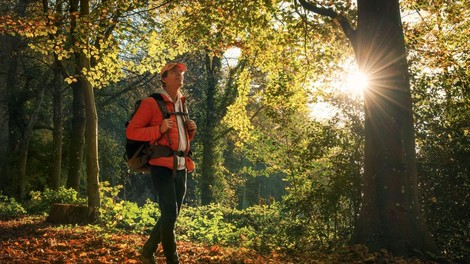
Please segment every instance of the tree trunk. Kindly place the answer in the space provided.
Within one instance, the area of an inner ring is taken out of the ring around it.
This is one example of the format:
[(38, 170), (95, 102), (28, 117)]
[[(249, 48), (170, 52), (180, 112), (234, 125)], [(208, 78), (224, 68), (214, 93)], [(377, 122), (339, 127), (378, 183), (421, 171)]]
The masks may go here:
[[(63, 95), (62, 90), (64, 86), (64, 78), (65, 68), (63, 68), (56, 54), (54, 54), (54, 59), (53, 70), (54, 76), (52, 84), (53, 89), (52, 94), (53, 92), (53, 156), (52, 154), (53, 162), (52, 171), (49, 180), (49, 187), (54, 190), (58, 190), (61, 184), (62, 158), (62, 150), (63, 144), (62, 140), (63, 130), (63, 122), (62, 97)], [(63, 16), (63, 7), (62, 3), (56, 3), (54, 10), (59, 16)], [(50, 10), (48, 1), (43, 1), (43, 12), (46, 16)], [(54, 35), (49, 33), (49, 39), (53, 41)]]
[[(20, 37), (5, 35), (2, 37), (4, 42), (1, 49), (2, 61), (7, 73), (5, 82), (5, 86), (6, 110), (5, 116), (7, 117), (5, 122), (6, 126), (6, 140), (4, 163), (2, 168), (1, 183), (3, 194), (14, 197), (19, 197), (18, 188), (18, 182), (14, 180), (18, 172), (18, 158), (19, 144), (21, 141), (22, 128), (18, 126), (22, 122), (17, 122), (23, 97), (19, 95), (19, 84), (17, 76), (19, 69), (19, 59), (18, 54), (24, 44)], [(28, 0), (20, 0), (17, 4), (14, 10), (19, 17), (25, 17), (26, 8), (28, 3)]]
[(60, 73), (60, 69), (56, 67), (54, 80), (53, 103), (53, 147), (54, 145), (53, 154), (53, 170), (52, 175), (50, 181), (50, 187), (53, 189), (58, 190), (61, 184), (62, 155), (62, 145), (63, 123), (62, 101), (62, 97), (63, 77)]
[(6, 101), (5, 99), (6, 132), (7, 142), (5, 152), (5, 161), (2, 172), (2, 187), (3, 193), (12, 196), (14, 192), (15, 187), (12, 180), (12, 175), (16, 175), (15, 170), (17, 170), (14, 165), (17, 159), (17, 155), (13, 155), (17, 149), (17, 145), (20, 140), (16, 128), (14, 120), (16, 117), (15, 92), (17, 92), (17, 83), (16, 76), (18, 65), (18, 59), (16, 55), (16, 45), (17, 41), (15, 37), (6, 36), (5, 39), (6, 44), (2, 50), (5, 58), (5, 67), (7, 70), (5, 85)]
[[(18, 177), (19, 179), (19, 195), (22, 200), (26, 197), (27, 191), (27, 185), (26, 168), (28, 155), (29, 143), (33, 133), (34, 123), (35, 125), (40, 110), (44, 95), (46, 85), (39, 84), (39, 92), (36, 98), (37, 98), (33, 109), (33, 112), (26, 128), (23, 134), (23, 137), (20, 144), (19, 155), (19, 163), (18, 161), (19, 173)], [(28, 88), (25, 89), (29, 90)]]
[[(9, 128), (8, 123), (8, 110), (6, 97), (7, 99), (6, 92), (6, 88), (3, 84), (0, 87), (0, 98), (6, 98), (4, 99), (0, 99), (0, 142), (5, 143), (0, 145), (0, 192), (7, 193), (6, 189), (9, 184), (9, 181), (6, 166), (7, 168), (7, 153), (9, 138), (8, 132)], [(0, 83), (4, 83), (4, 79), (0, 75)], [(0, 71), (3, 71), (4, 65), (0, 65)], [(0, 55), (0, 60), (5, 61), (3, 56)], [(0, 45), (3, 45), (3, 40), (0, 39)]]
[(298, 0), (303, 6), (310, 11), (337, 19), (347, 37), (351, 40), (359, 67), (369, 77), (369, 85), (364, 94), (365, 116), (365, 148), (364, 185), (361, 209), (351, 242), (364, 244), (374, 251), (384, 248), (398, 255), (406, 256), (429, 253), (436, 255), (440, 254), (426, 230), (417, 194), (417, 179), (412, 104), (403, 32), (398, 0), (358, 0), (358, 28), (354, 30), (346, 18), (329, 9), (318, 7), (304, 0)]
[[(82, 73), (79, 77), (79, 82), (82, 87), (82, 90), (84, 94), (86, 121), (86, 128), (85, 141), (87, 148), (86, 163), (87, 183), (88, 205), (90, 213), (93, 215), (97, 214), (100, 205), (99, 182), (98, 144), (98, 120), (93, 88), (91, 84)], [(90, 4), (89, 0), (80, 0), (80, 17), (86, 21), (87, 21), (90, 13)], [(90, 60), (84, 52), (80, 53), (79, 69), (90, 69)], [(86, 40), (86, 46), (88, 49), (89, 42)]]
[[(70, 149), (69, 158), (69, 169), (67, 179), (67, 188), (73, 188), (80, 194), (80, 186), (81, 172), (85, 139), (85, 119), (84, 96), (82, 89), (82, 87), (78, 81), (72, 84), (73, 103), (72, 101), (72, 124)], [(75, 15), (71, 15), (70, 29), (71, 35), (71, 42), (75, 43), (77, 40), (75, 36), (76, 24), (77, 23)], [(78, 0), (72, 0), (70, 4), (70, 13), (78, 12)], [(80, 61), (80, 55), (77, 51), (74, 56), (74, 58), (77, 63)], [(76, 65), (75, 73), (81, 70), (78, 65)]]
[(209, 127), (204, 128), (204, 137), (202, 140), (203, 147), (202, 156), (201, 173), (200, 177), (201, 193), (201, 205), (207, 205), (214, 201), (214, 190), (213, 190), (215, 183), (215, 171), (214, 167), (215, 163), (215, 143), (212, 138), (206, 135), (213, 135), (214, 131)]
[[(13, 87), (9, 87), (9, 84), (16, 83), (14, 80), (10, 80), (11, 76), (9, 74), (14, 65), (12, 61), (12, 52), (15, 42), (14, 37), (3, 33), (0, 37), (0, 45), (3, 49), (0, 49), (0, 72), (4, 72), (9, 73), (0, 75), (0, 140), (3, 144), (0, 145), (0, 191), (4, 194), (11, 194), (8, 190), (11, 184), (7, 170), (9, 157), (8, 150), (10, 144), (9, 137), (10, 139), (9, 122), (9, 105), (10, 93), (16, 89)], [(16, 73), (16, 66), (14, 71)]]
[(215, 185), (215, 162), (216, 154), (215, 149), (216, 143), (214, 142), (215, 134), (215, 127), (217, 122), (216, 117), (216, 105), (215, 100), (217, 80), (218, 72), (220, 68), (220, 58), (214, 57), (211, 58), (209, 55), (206, 55), (206, 65), (207, 85), (205, 107), (205, 120), (202, 143), (203, 147), (201, 173), (200, 180), (201, 202), (202, 205), (207, 205), (214, 201), (214, 191), (213, 189)]
[(72, 119), (71, 138), (69, 158), (69, 168), (67, 182), (67, 188), (72, 188), (79, 192), (80, 192), (80, 186), (81, 172), (85, 139), (85, 121), (84, 100), (83, 95), (82, 88), (77, 82), (72, 85), (73, 98), (72, 109)]
[(352, 238), (352, 242), (366, 244), (372, 252), (384, 248), (398, 255), (407, 256), (430, 252), (436, 255), (438, 251), (426, 230), (417, 195), (417, 180), (412, 105), (406, 56), (398, 0), (358, 1), (358, 18), (357, 39), (355, 52), (360, 69), (369, 76), (369, 86), (364, 95), (365, 113), (365, 154), (364, 185), (362, 206), (357, 224)]
[(217, 177), (218, 170), (217, 163), (222, 155), (223, 149), (228, 147), (221, 145), (221, 141), (233, 128), (222, 131), (218, 128), (227, 112), (228, 106), (235, 102), (237, 95), (237, 86), (236, 81), (240, 72), (242, 72), (245, 66), (245, 61), (241, 60), (236, 66), (230, 69), (228, 78), (222, 89), (218, 89), (218, 84), (222, 74), (221, 70), (222, 64), (220, 57), (216, 56), (211, 56), (209, 51), (205, 56), (205, 70), (206, 84), (204, 92), (204, 124), (201, 129), (202, 139), (202, 156), (201, 175), (199, 180), (201, 195), (201, 203), (204, 205), (222, 200), (226, 194), (221, 189), (226, 183), (225, 179), (221, 177)]

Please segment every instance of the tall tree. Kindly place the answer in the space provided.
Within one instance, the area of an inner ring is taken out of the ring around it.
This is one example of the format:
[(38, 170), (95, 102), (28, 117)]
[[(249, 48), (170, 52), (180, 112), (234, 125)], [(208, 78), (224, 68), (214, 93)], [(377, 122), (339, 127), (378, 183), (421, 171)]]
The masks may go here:
[[(90, 32), (85, 31), (84, 40), (84, 47), (86, 51), (80, 53), (78, 62), (76, 60), (77, 67), (80, 71), (78, 78), (78, 82), (80, 86), (81, 90), (84, 94), (86, 125), (85, 141), (87, 150), (86, 161), (87, 187), (89, 212), (93, 215), (97, 213), (100, 206), (99, 183), (98, 143), (98, 121), (95, 101), (93, 87), (89, 80), (85, 76), (86, 72), (90, 70), (89, 43), (88, 37)], [(80, 0), (80, 8), (79, 17), (82, 23), (86, 24), (85, 30), (91, 24), (89, 19), (90, 13), (90, 0)]]
[[(26, 196), (27, 187), (26, 189), (27, 181), (26, 168), (27, 164), (29, 145), (33, 133), (33, 129), (40, 111), (41, 106), (43, 99), (46, 86), (42, 83), (46, 83), (39, 79), (39, 85), (38, 94), (35, 96), (36, 100), (34, 104), (33, 113), (32, 113), (24, 132), (22, 139), (19, 145), (19, 154), (18, 152), (19, 160), (18, 164), (19, 172), (19, 197), (23, 200)], [(31, 85), (31, 82), (27, 82), (26, 81), (27, 85)], [(30, 89), (28, 86), (26, 89)]]
[[(20, 87), (23, 82), (19, 82), (18, 78), (18, 74), (21, 70), (20, 54), (27, 44), (20, 36), (6, 34), (2, 36), (2, 47), (1, 56), (3, 64), (2, 67), (6, 73), (4, 76), (4, 94), (7, 101), (3, 103), (6, 105), (6, 136), (8, 140), (5, 155), (5, 162), (2, 168), (2, 173), (1, 177), (2, 187), (6, 194), (19, 197), (21, 188), (18, 182), (14, 182), (14, 175), (19, 175), (19, 166), (16, 166), (19, 162), (18, 154), (20, 149), (19, 142), (22, 142), (22, 137), (25, 127), (21, 120), (22, 111), (21, 107), (27, 99), (25, 94)], [(26, 17), (26, 12), (29, 2), (29, 0), (19, 1), (13, 7), (9, 6), (5, 6), (5, 10), (10, 10), (12, 15), (22, 18)]]
[[(53, 75), (53, 79), (51, 83), (52, 91), (53, 127), (53, 151), (52, 160), (53, 166), (49, 181), (49, 188), (58, 190), (61, 184), (62, 161), (63, 147), (62, 136), (63, 138), (63, 100), (64, 78), (64, 70), (60, 61), (57, 55), (53, 53), (53, 60), (54, 62), (52, 66)], [(63, 14), (63, 3), (59, 1), (55, 3), (55, 9), (58, 14)], [(47, 1), (43, 1), (42, 6), (43, 13), (47, 16), (50, 10), (49, 5)], [(55, 36), (50, 33), (48, 37), (52, 42)]]
[(359, 0), (357, 7), (357, 28), (353, 29), (346, 16), (339, 14), (332, 8), (319, 7), (316, 3), (303, 0), (299, 0), (301, 5), (312, 12), (330, 17), (338, 22), (351, 43), (360, 69), (369, 76), (369, 85), (364, 94), (365, 116), (365, 151), (364, 184), (362, 206), (351, 242), (364, 244), (374, 251), (385, 248), (396, 254), (408, 256), (423, 252), (440, 253), (427, 232), (422, 215), (417, 193), (416, 156), (415, 149), (412, 106), (404, 39), (398, 0), (385, 0), (375, 1)]
[(217, 89), (217, 85), (220, 77), (221, 63), (221, 58), (217, 57), (212, 57), (208, 54), (206, 54), (205, 63), (206, 75), (205, 110), (205, 114), (203, 130), (205, 136), (202, 140), (202, 160), (200, 185), (201, 201), (202, 205), (206, 205), (217, 200), (214, 194), (215, 182), (215, 162), (216, 148), (215, 135), (216, 127), (220, 122), (220, 115), (216, 113), (221, 109), (216, 109), (216, 100), (215, 98)]
[[(85, 141), (85, 121), (84, 94), (78, 81), (71, 84), (73, 97), (72, 108), (72, 123), (70, 135), (69, 158), (67, 181), (66, 187), (75, 189), (78, 193), (80, 190), (80, 184), (82, 164)], [(70, 18), (70, 35), (71, 43), (78, 43), (77, 24), (79, 8), (79, 0), (71, 0), (69, 6)], [(80, 61), (80, 52), (73, 52), (73, 58), (76, 62)], [(75, 63), (74, 72), (80, 72), (79, 64)]]
[(53, 89), (53, 141), (53, 165), (51, 177), (50, 181), (50, 188), (58, 190), (61, 184), (62, 161), (63, 147), (62, 139), (63, 135), (63, 92), (64, 84), (63, 77), (60, 65), (56, 58), (55, 66), (54, 77), (52, 85)]

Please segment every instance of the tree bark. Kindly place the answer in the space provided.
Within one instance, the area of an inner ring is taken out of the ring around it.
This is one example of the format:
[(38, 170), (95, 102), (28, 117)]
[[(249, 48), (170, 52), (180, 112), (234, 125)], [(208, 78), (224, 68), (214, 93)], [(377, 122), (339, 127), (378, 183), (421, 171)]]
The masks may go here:
[(15, 37), (6, 36), (6, 42), (7, 44), (4, 51), (5, 53), (7, 71), (6, 80), (6, 115), (6, 133), (7, 141), (5, 153), (5, 163), (2, 172), (2, 189), (4, 194), (11, 196), (18, 196), (18, 193), (15, 193), (17, 187), (12, 179), (13, 179), (13, 175), (17, 175), (19, 169), (15, 165), (18, 159), (17, 155), (14, 154), (18, 152), (18, 143), (20, 140), (19, 129), (17, 129), (16, 118), (17, 112), (17, 97), (15, 96), (18, 91), (17, 86), (18, 88), (16, 76), (18, 68), (18, 58), (16, 54), (18, 39)]
[(203, 154), (202, 160), (200, 184), (201, 196), (201, 205), (207, 205), (214, 201), (215, 171), (214, 164), (215, 166), (215, 144), (214, 140), (215, 136), (215, 130), (217, 121), (216, 118), (216, 105), (215, 100), (218, 71), (219, 71), (221, 64), (220, 58), (214, 57), (210, 57), (207, 53), (206, 56), (205, 62), (207, 85), (205, 107), (205, 120), (202, 143), (203, 147), (202, 156)]
[(364, 93), (365, 121), (365, 149), (364, 182), (362, 205), (357, 223), (352, 237), (351, 242), (365, 244), (372, 252), (384, 248), (398, 255), (407, 256), (429, 253), (440, 255), (439, 251), (427, 232), (418, 199), (417, 188), (416, 156), (415, 149), (412, 104), (404, 39), (398, 0), (358, 0), (358, 28), (353, 30), (346, 18), (335, 13), (316, 6), (304, 0), (299, 0), (303, 7), (311, 11), (337, 19), (344, 32), (351, 42), (359, 67), (369, 77), (369, 84)]
[[(18, 182), (14, 181), (14, 177), (19, 173), (18, 165), (19, 157), (18, 159), (19, 144), (21, 140), (22, 131), (24, 128), (19, 120), (20, 109), (23, 102), (23, 96), (20, 95), (19, 84), (17, 76), (19, 69), (19, 57), (20, 51), (25, 43), (17, 36), (13, 36), (5, 35), (3, 40), (6, 45), (2, 45), (1, 53), (4, 60), (3, 62), (7, 72), (5, 84), (6, 112), (7, 119), (5, 123), (7, 124), (6, 129), (7, 143), (6, 141), (5, 162), (2, 167), (1, 184), (3, 193), (9, 196), (16, 197), (20, 197)], [(26, 13), (26, 9), (29, 2), (28, 0), (20, 0), (13, 9), (16, 14), (20, 17), (25, 17)]]
[(27, 191), (27, 185), (26, 168), (28, 155), (29, 143), (32, 136), (34, 125), (36, 122), (40, 110), (44, 95), (46, 85), (39, 84), (39, 90), (32, 114), (25, 131), (24, 132), (23, 137), (20, 144), (19, 155), (19, 163), (18, 161), (19, 173), (18, 177), (19, 179), (19, 195), (22, 200), (26, 197)]
[(85, 140), (85, 120), (84, 99), (82, 89), (78, 82), (72, 84), (73, 101), (72, 104), (72, 115), (71, 140), (69, 154), (69, 164), (67, 180), (67, 188), (72, 188), (79, 192), (80, 192), (80, 184), (82, 164)]
[[(72, 122), (71, 139), (69, 155), (69, 169), (67, 179), (67, 188), (73, 188), (80, 194), (80, 186), (81, 172), (85, 139), (85, 119), (84, 96), (82, 89), (82, 87), (78, 81), (72, 84), (73, 103), (72, 101)], [(71, 42), (74, 43), (77, 41), (76, 34), (77, 23), (75, 14), (78, 12), (78, 8), (79, 0), (71, 0), (70, 3), (70, 24)], [(80, 53), (76, 52), (74, 54), (74, 58), (77, 64), (80, 60)], [(75, 72), (79, 72), (80, 70), (79, 66), (75, 64)]]
[[(85, 110), (86, 118), (86, 128), (85, 141), (87, 149), (86, 163), (87, 183), (88, 205), (90, 213), (93, 215), (97, 214), (100, 206), (99, 181), (98, 145), (98, 120), (93, 88), (91, 84), (83, 73), (79, 77), (79, 82), (82, 87), (82, 90), (84, 94)], [(90, 13), (90, 4), (89, 0), (80, 0), (80, 17), (85, 21), (87, 21)], [(85, 69), (90, 70), (90, 60), (84, 52), (80, 53), (79, 69)], [(89, 48), (89, 43), (87, 40), (86, 43), (87, 51)]]
[(398, 1), (383, 0), (377, 1), (359, 0), (358, 5), (358, 18), (356, 58), (360, 69), (369, 76), (369, 85), (364, 94), (365, 116), (365, 151), (364, 184), (362, 206), (357, 224), (352, 238), (352, 242), (365, 244), (374, 252), (384, 247), (397, 255), (408, 256), (427, 253), (440, 254), (426, 230), (417, 194), (417, 179), (412, 104), (403, 32)]
[[(54, 80), (53, 101), (53, 147), (53, 171), (51, 176), (50, 185), (52, 189), (58, 190), (61, 184), (62, 155), (62, 145), (63, 123), (62, 101), (62, 97), (63, 77), (60, 73), (60, 69), (56, 67)], [(60, 62), (56, 62), (56, 64)]]

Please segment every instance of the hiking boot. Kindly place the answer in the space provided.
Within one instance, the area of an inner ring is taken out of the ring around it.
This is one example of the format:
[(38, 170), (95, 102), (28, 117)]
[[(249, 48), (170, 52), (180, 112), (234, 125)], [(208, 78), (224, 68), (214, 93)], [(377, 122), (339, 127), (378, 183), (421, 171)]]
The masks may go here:
[(140, 259), (143, 264), (154, 264), (158, 263), (156, 262), (154, 257), (153, 255), (149, 257), (147, 257), (143, 255), (142, 256), (141, 254)]
[(179, 261), (178, 255), (176, 254), (170, 257), (166, 257), (166, 263), (169, 264), (177, 264), (181, 263)]
[(140, 260), (141, 258), (142, 263), (147, 264), (156, 264), (156, 260), (155, 259), (154, 254), (156, 251), (156, 249), (149, 249), (148, 240), (144, 245), (140, 253), (141, 253)]
[(169, 264), (178, 264), (180, 263), (178, 257), (176, 256), (177, 257), (167, 258), (166, 259), (166, 263)]

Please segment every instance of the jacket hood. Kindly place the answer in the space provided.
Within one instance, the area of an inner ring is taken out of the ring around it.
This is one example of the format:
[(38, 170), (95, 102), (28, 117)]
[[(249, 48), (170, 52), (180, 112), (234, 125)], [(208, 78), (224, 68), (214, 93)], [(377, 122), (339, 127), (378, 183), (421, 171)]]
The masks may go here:
[[(166, 90), (162, 88), (158, 88), (156, 91), (156, 93), (163, 95), (166, 101), (172, 101), (171, 97), (169, 95)], [(177, 98), (182, 99), (180, 98), (184, 98), (184, 97), (180, 91), (178, 91), (177, 96)]]

